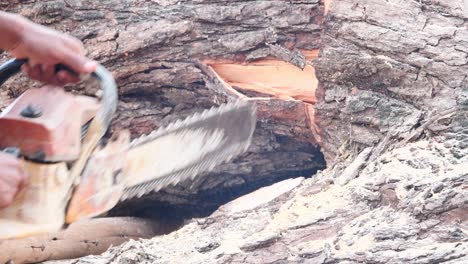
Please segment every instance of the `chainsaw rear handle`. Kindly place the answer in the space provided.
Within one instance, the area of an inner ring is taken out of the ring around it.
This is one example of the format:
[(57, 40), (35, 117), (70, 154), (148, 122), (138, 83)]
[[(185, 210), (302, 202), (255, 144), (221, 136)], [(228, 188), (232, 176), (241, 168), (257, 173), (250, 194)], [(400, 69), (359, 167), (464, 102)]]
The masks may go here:
[(27, 61), (23, 60), (18, 60), (12, 59), (0, 66), (0, 85), (4, 85), (2, 84), (9, 79), (9, 78), (17, 73), (21, 70), (21, 66)]
[[(118, 97), (117, 92), (117, 87), (114, 79), (111, 74), (106, 68), (101, 65), (98, 65), (96, 70), (90, 75), (99, 81), (103, 94), (101, 101), (101, 106), (99, 110), (96, 115), (96, 118), (98, 118), (104, 128), (102, 131), (106, 131), (110, 124), (113, 116), (116, 110)], [(7, 80), (14, 75), (21, 71), (21, 66), (29, 60), (26, 59), (12, 59), (0, 66), (0, 86)], [(66, 70), (73, 74), (78, 76), (78, 74), (68, 67), (66, 65), (58, 64), (55, 71)]]

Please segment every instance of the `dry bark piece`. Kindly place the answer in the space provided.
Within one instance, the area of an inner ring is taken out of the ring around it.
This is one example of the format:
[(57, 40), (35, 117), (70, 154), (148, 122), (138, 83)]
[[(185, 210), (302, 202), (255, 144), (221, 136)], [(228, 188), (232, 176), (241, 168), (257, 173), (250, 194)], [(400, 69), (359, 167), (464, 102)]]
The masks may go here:
[(373, 148), (369, 147), (365, 149), (353, 160), (353, 162), (349, 165), (347, 166), (341, 174), (336, 181), (336, 183), (342, 186), (342, 185), (346, 185), (349, 181), (359, 176), (360, 171), (365, 165), (370, 155), (373, 150)]

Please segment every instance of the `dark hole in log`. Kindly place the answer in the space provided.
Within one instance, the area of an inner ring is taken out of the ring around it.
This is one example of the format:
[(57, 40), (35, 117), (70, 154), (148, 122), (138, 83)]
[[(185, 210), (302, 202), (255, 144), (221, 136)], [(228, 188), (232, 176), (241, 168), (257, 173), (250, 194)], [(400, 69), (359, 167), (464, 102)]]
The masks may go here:
[[(189, 219), (208, 216), (222, 205), (239, 197), (263, 187), (286, 179), (298, 177), (312, 177), (317, 171), (326, 168), (326, 163), (313, 129), (315, 129), (313, 107), (315, 100), (315, 90), (318, 83), (312, 65), (307, 65), (303, 71), (292, 64), (272, 58), (250, 62), (228, 61), (205, 61), (221, 84), (220, 88), (226, 91), (232, 90), (239, 95), (248, 98), (260, 98), (257, 128), (250, 151), (229, 164), (222, 165), (212, 173), (203, 176), (192, 190), (190, 182), (174, 187), (170, 187), (136, 200), (121, 203), (108, 214), (111, 216), (134, 216), (169, 221), (181, 221)], [(303, 51), (308, 59), (314, 58), (318, 51)], [(154, 94), (147, 97), (159, 101), (160, 94)], [(129, 97), (142, 98), (138, 93), (132, 93)]]

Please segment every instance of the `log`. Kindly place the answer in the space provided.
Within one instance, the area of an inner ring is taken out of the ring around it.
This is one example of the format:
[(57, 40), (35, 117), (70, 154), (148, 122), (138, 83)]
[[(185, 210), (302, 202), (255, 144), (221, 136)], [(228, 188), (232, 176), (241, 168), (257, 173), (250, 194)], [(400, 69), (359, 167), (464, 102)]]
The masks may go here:
[[(22, 9), (53, 25), (68, 24), (72, 32), (78, 32), (73, 18), (85, 14), (101, 23), (113, 18), (116, 35), (89, 34), (83, 39), (107, 44), (104, 54), (127, 50), (128, 57), (117, 55), (104, 62), (118, 74), (123, 100), (115, 128), (132, 126), (134, 134), (145, 133), (154, 126), (147, 119), (169, 122), (176, 111), (182, 115), (190, 111), (191, 107), (215, 104), (228, 98), (245, 96), (259, 103), (260, 121), (251, 153), (232, 163), (220, 166), (216, 172), (200, 181), (161, 192), (136, 203), (145, 205), (133, 209), (144, 214), (177, 215), (203, 208), (214, 208), (238, 195), (231, 195), (230, 191), (246, 192), (264, 185), (253, 179), (258, 177), (276, 182), (283, 177), (306, 176), (317, 168), (311, 149), (319, 143), (329, 167), (312, 178), (289, 179), (255, 191), (225, 204), (208, 216), (200, 214), (175, 232), (147, 240), (127, 242), (100, 255), (76, 259), (72, 263), (379, 263), (468, 263), (468, 184), (466, 176), (468, 127), (468, 93), (465, 79), (467, 52), (462, 1), (344, 0), (327, 2), (327, 15), (321, 25), (323, 8), (317, 1), (264, 1), (208, 2), (177, 1), (130, 2), (114, 1), (89, 4), (81, 13), (74, 3), (60, 5), (61, 1), (46, 1), (48, 17), (32, 7), (45, 6), (41, 3), (24, 4), (30, 9)], [(282, 94), (282, 89), (257, 90), (259, 85), (236, 74), (238, 65), (253, 66), (251, 58), (271, 60), (264, 52), (290, 62), (300, 68), (308, 66), (307, 52), (302, 51), (306, 64), (293, 49), (310, 51), (320, 47), (318, 58), (313, 62), (319, 82), (316, 97)], [(262, 30), (273, 28), (278, 38), (272, 43), (263, 44), (266, 38), (252, 45), (254, 31), (244, 30), (253, 27)], [(142, 22), (149, 17), (170, 20), (174, 27), (169, 28), (159, 19), (157, 28)], [(143, 32), (144, 39), (132, 40), (128, 32), (137, 28)], [(167, 112), (153, 110), (154, 101), (169, 107)], [(162, 201), (158, 211), (144, 209), (154, 201)], [(240, 32), (243, 36), (225, 45), (235, 32)], [(315, 31), (323, 28), (321, 39), (311, 37)], [(14, 10), (20, 10), (18, 4), (3, 4)], [(125, 13), (105, 6), (111, 2)], [(277, 12), (265, 7), (272, 6), (285, 8)], [(225, 186), (245, 186), (243, 190), (226, 188)], [(208, 37), (221, 34), (219, 43)], [(286, 57), (281, 46), (290, 50)], [(188, 185), (194, 186), (197, 191), (192, 192)], [(281, 163), (287, 159), (295, 163)], [(300, 6), (310, 7), (306, 12)], [(198, 58), (195, 63), (187, 59)], [(134, 113), (122, 109), (135, 109)], [(10, 89), (16, 91), (14, 82)], [(134, 118), (133, 114), (145, 117)]]
[(127, 217), (115, 217), (111, 218), (103, 218), (80, 221), (71, 225), (66, 229), (57, 233), (11, 240), (0, 241), (0, 263), (36, 263), (51, 260), (58, 260), (76, 258), (89, 255), (99, 254), (113, 246), (118, 246), (123, 243), (132, 239), (149, 238), (159, 235), (165, 234), (176, 229), (178, 224), (177, 222), (167, 223), (160, 221)]
[[(138, 242), (130, 242), (99, 255), (79, 259), (73, 263), (137, 263), (143, 261), (169, 263), (313, 263), (468, 263), (468, 184), (466, 175), (468, 131), (467, 50), (465, 14), (462, 1), (341, 0), (331, 2), (323, 26), (322, 45), (318, 58), (314, 63), (319, 81), (316, 109), (316, 119), (329, 168), (310, 179), (305, 179), (298, 183), (287, 180), (254, 192), (224, 205), (210, 216), (195, 219), (177, 231), (166, 236)], [(352, 163), (352, 173), (342, 170)]]
[[(176, 205), (179, 212), (208, 214), (227, 200), (260, 186), (288, 177), (309, 176), (325, 166), (313, 122), (316, 79), (310, 60), (316, 56), (316, 50), (319, 46), (320, 25), (323, 13), (323, 5), (318, 1), (223, 1), (219, 2), (205, 1), (76, 1), (50, 0), (20, 2), (10, 1), (1, 4), (3, 10), (19, 13), (39, 23), (70, 33), (83, 41), (90, 55), (112, 71), (118, 84), (120, 101), (111, 132), (129, 128), (134, 138), (188, 115), (237, 98), (255, 101), (259, 107), (258, 122), (252, 146), (248, 153), (230, 163), (217, 167), (214, 172), (200, 177), (194, 182), (187, 182), (154, 194), (120, 206), (114, 214), (144, 214), (148, 207), (161, 209)], [(11, 97), (15, 97), (26, 88), (40, 86), (21, 77), (9, 83), (7, 88)], [(91, 86), (69, 87), (76, 92), (91, 94), (93, 90)]]
[[(34, 0), (30, 1), (5, 1), (0, 4), (1, 10), (19, 13), (38, 23), (72, 34), (83, 41), (90, 56), (111, 70), (118, 83), (120, 102), (110, 133), (129, 128), (134, 138), (195, 112), (238, 98), (254, 101), (258, 106), (258, 122), (252, 145), (247, 153), (231, 162), (217, 167), (214, 172), (200, 177), (194, 182), (187, 182), (118, 206), (109, 216), (122, 215), (182, 218), (209, 214), (224, 203), (257, 188), (285, 178), (304, 176), (308, 177), (325, 166), (314, 121), (315, 88), (317, 81), (310, 60), (317, 55), (323, 6), (319, 1), (171, 1), (127, 1), (123, 0), (97, 1)], [(9, 99), (2, 94), (0, 106), (4, 107), (14, 98), (27, 88), (40, 87), (38, 83), (28, 81), (26, 77), (20, 76), (5, 85)], [(72, 243), (64, 248), (50, 247), (56, 258), (78, 257), (79, 253), (98, 253), (98, 249), (71, 254), (68, 250)], [(66, 88), (78, 93), (94, 94), (94, 87), (86, 83), (79, 86), (71, 86)], [(30, 245), (39, 241), (48, 244), (48, 238), (20, 242)], [(34, 259), (46, 260), (41, 252), (30, 255)], [(3, 54), (3, 60), (7, 60), (7, 54)]]

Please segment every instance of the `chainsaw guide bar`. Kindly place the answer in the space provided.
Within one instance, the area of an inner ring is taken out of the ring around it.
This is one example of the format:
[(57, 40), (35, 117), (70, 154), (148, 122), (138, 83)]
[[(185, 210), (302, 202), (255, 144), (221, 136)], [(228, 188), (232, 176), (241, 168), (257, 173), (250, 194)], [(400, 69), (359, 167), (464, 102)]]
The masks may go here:
[[(143, 136), (131, 142), (128, 158), (129, 163), (127, 168), (124, 172), (128, 181), (124, 190), (121, 200), (125, 200), (142, 196), (150, 192), (157, 191), (167, 186), (176, 184), (188, 179), (194, 179), (198, 174), (209, 172), (218, 165), (231, 159), (246, 151), (250, 145), (256, 122), (256, 109), (254, 103), (239, 100), (235, 102), (225, 104), (188, 117), (184, 120), (179, 120), (148, 135)], [(146, 157), (135, 157), (143, 154)]]

